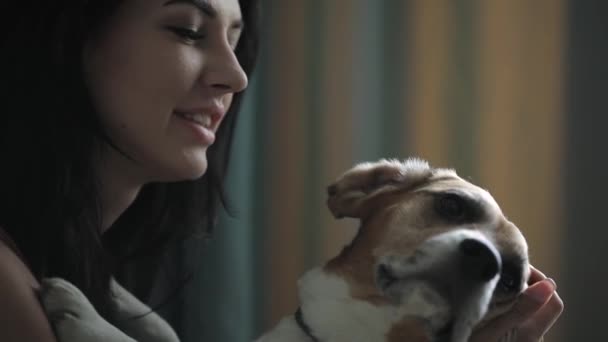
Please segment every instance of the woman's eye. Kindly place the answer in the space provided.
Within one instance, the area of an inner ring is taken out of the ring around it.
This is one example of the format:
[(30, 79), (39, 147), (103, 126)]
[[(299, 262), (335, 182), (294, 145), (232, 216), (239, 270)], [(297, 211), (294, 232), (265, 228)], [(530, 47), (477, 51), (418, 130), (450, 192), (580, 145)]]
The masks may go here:
[(190, 42), (196, 42), (201, 40), (205, 38), (205, 35), (201, 32), (191, 29), (180, 27), (169, 27), (170, 30), (178, 36), (178, 37)]

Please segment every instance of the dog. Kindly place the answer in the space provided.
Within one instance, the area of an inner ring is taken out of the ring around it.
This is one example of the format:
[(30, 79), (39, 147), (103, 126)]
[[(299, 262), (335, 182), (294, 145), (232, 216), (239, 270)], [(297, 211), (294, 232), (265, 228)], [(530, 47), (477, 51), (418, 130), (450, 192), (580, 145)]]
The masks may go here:
[[(454, 170), (430, 167), (424, 160), (413, 158), (404, 161), (386, 160), (356, 165), (328, 187), (328, 207), (336, 218), (349, 217), (359, 219), (360, 227), (354, 239), (335, 257), (322, 266), (306, 272), (298, 282), (300, 305), (295, 314), (282, 319), (275, 328), (258, 338), (256, 342), (312, 342), (316, 341), (333, 342), (467, 342), (473, 331), (510, 308), (524, 289), (530, 273), (527, 244), (520, 230), (507, 219), (489, 192), (459, 177)], [(43, 303), (61, 342), (132, 341), (133, 339), (101, 319), (78, 289), (61, 279), (51, 279), (43, 282)], [(148, 322), (133, 320), (131, 337), (139, 333), (139, 341), (177, 341), (177, 337), (160, 317), (152, 314)], [(116, 283), (113, 288), (119, 298), (123, 298), (123, 315), (139, 312), (147, 308)], [(150, 323), (163, 328), (150, 329)], [(153, 334), (140, 333), (153, 330)], [(66, 320), (66, 310), (71, 313)]]

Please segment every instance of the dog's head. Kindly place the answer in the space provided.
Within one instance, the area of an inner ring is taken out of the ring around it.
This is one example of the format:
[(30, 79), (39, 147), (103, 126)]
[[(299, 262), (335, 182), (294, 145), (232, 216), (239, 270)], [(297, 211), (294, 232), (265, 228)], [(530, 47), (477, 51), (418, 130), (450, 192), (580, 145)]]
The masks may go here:
[(413, 319), (421, 322), (431, 340), (466, 341), (474, 327), (508, 309), (525, 286), (529, 273), (527, 246), (523, 236), (515, 225), (506, 219), (497, 203), (487, 191), (460, 178), (453, 170), (432, 168), (423, 160), (409, 159), (403, 162), (388, 160), (361, 164), (348, 171), (328, 188), (328, 206), (336, 218), (353, 217), (361, 220), (360, 230), (351, 244), (326, 265), (326, 271), (334, 273), (347, 280), (353, 297), (381, 306), (391, 307), (402, 320), (387, 333), (387, 340), (397, 340), (408, 334), (404, 327)]

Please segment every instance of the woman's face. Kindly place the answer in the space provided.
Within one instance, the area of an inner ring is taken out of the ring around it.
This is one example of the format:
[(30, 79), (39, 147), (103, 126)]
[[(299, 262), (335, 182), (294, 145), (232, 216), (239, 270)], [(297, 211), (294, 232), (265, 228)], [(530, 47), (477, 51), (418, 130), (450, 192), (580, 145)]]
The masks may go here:
[[(200, 177), (207, 169), (207, 150), (214, 141), (216, 133), (231, 103), (234, 93), (242, 91), (247, 85), (247, 77), (238, 62), (234, 52), (242, 30), (242, 19), (238, 0), (125, 0), (100, 33), (89, 42), (84, 52), (85, 77), (105, 129), (111, 141), (132, 160), (126, 164), (144, 182), (194, 179)], [(115, 159), (119, 152), (109, 149)]]

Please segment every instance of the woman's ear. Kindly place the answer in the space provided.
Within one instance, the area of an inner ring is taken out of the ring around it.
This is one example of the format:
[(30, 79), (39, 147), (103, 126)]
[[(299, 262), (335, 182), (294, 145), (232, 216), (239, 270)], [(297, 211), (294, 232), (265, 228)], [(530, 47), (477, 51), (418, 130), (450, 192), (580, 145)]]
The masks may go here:
[(402, 161), (383, 159), (377, 162), (359, 164), (345, 173), (327, 188), (328, 195), (327, 204), (334, 217), (339, 218), (347, 217), (362, 218), (366, 216), (368, 204), (371, 199), (381, 194), (412, 187), (428, 179), (433, 173), (427, 162), (422, 160), (413, 158)]

